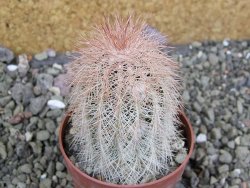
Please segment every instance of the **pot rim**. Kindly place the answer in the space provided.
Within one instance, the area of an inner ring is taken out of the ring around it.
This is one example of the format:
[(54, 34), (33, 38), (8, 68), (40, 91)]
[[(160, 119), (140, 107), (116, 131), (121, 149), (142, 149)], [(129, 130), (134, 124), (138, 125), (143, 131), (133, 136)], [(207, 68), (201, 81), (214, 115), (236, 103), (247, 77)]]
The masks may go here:
[(59, 147), (63, 156), (64, 160), (69, 164), (70, 164), (72, 168), (86, 178), (99, 184), (105, 186), (109, 186), (115, 188), (122, 188), (120, 187), (126, 188), (130, 188), (132, 187), (137, 188), (141, 188), (147, 186), (153, 185), (160, 182), (164, 181), (167, 179), (169, 179), (177, 174), (181, 169), (185, 167), (188, 162), (190, 157), (191, 157), (194, 147), (194, 140), (195, 142), (194, 133), (191, 124), (189, 120), (183, 111), (178, 112), (179, 118), (183, 120), (181, 121), (184, 126), (187, 126), (191, 136), (190, 141), (190, 147), (187, 155), (185, 159), (178, 168), (177, 167), (174, 171), (167, 175), (157, 180), (155, 180), (151, 182), (140, 184), (127, 185), (117, 184), (102, 181), (92, 177), (88, 175), (75, 166), (69, 158), (65, 152), (63, 144), (63, 131), (65, 127), (70, 116), (70, 113), (66, 113), (62, 122), (60, 125), (59, 134)]

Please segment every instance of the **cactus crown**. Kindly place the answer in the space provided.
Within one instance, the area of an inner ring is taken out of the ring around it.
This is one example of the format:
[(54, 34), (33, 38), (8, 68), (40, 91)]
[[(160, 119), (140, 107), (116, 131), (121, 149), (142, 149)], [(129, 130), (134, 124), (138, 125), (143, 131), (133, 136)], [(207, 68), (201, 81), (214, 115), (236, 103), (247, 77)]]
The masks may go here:
[(173, 144), (178, 141), (180, 137), (176, 127), (177, 119), (177, 112), (179, 108), (180, 102), (178, 74), (178, 68), (177, 64), (159, 50), (164, 47), (157, 39), (157, 34), (145, 30), (146, 26), (139, 20), (134, 20), (131, 16), (126, 19), (116, 17), (112, 20), (106, 19), (105, 23), (95, 29), (94, 35), (88, 40), (80, 40), (78, 55), (69, 67), (69, 74), (72, 78), (71, 82), (72, 86), (71, 96), (69, 102), (69, 108), (72, 112), (72, 129), (73, 139), (71, 145), (73, 147), (77, 147), (77, 163), (84, 171), (93, 176), (101, 177), (104, 181), (121, 184), (136, 184), (149, 181), (169, 172), (172, 159), (174, 152)]

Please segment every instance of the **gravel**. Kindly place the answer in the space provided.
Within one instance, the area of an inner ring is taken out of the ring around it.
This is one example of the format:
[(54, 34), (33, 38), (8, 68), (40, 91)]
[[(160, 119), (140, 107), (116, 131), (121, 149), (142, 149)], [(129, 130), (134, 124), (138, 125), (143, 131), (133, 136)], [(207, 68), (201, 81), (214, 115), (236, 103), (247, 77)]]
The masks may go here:
[[(221, 188), (250, 187), (250, 64), (250, 41), (235, 41), (225, 40), (221, 42), (195, 42), (188, 45), (178, 46), (169, 53), (180, 63), (183, 74), (183, 98), (185, 105), (185, 110), (192, 124), (196, 138), (196, 143), (194, 152), (180, 182), (176, 187)], [(60, 53), (50, 49), (36, 55), (32, 58), (25, 54), (15, 57), (11, 50), (0, 46), (0, 187), (34, 187), (47, 188), (72, 187), (71, 178), (67, 171), (58, 147), (58, 126), (64, 114), (64, 109), (67, 103), (65, 97), (70, 89), (64, 84), (67, 78), (65, 74), (66, 70), (65, 64), (70, 61), (69, 53)], [(180, 152), (175, 159), (176, 163), (181, 163), (185, 154)], [(11, 64), (18, 65), (17, 70), (10, 72), (6, 67)]]

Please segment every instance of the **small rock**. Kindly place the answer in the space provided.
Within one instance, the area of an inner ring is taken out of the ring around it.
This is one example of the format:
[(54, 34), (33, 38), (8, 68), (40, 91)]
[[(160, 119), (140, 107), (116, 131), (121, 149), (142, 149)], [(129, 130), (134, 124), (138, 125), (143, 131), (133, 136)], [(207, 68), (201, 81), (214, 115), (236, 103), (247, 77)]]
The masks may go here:
[(42, 180), (39, 185), (39, 188), (50, 188), (52, 183), (51, 179), (47, 178), (47, 179)]
[(25, 164), (21, 166), (20, 165), (19, 169), (21, 172), (29, 174), (32, 172), (32, 166), (29, 164)]
[(47, 52), (48, 57), (55, 57), (56, 55), (56, 51), (52, 49), (49, 49), (45, 52)]
[(229, 170), (229, 166), (225, 164), (218, 167), (218, 169), (219, 173), (228, 172)]
[(219, 161), (222, 163), (231, 163), (233, 158), (231, 154), (227, 151), (225, 150), (221, 150), (221, 154), (222, 153), (219, 158)]
[(215, 119), (214, 110), (211, 108), (210, 107), (207, 111), (207, 114), (211, 122), (213, 123)]
[(56, 129), (56, 126), (53, 120), (49, 119), (47, 119), (46, 122), (45, 127), (46, 125), (46, 128), (50, 133), (54, 133)]
[(18, 182), (17, 184), (17, 188), (26, 188), (27, 187), (25, 183), (21, 182)]
[(0, 46), (0, 62), (4, 62), (9, 63), (14, 59), (14, 53), (9, 49), (2, 46)]
[(52, 67), (56, 69), (61, 70), (63, 69), (62, 65), (55, 63), (55, 65), (54, 63)]
[(65, 167), (62, 163), (58, 162), (56, 162), (56, 170), (58, 171), (62, 171), (66, 168)]
[(29, 70), (30, 67), (29, 64), (28, 58), (26, 54), (21, 54), (23, 55), (19, 55), (18, 58), (18, 71), (20, 75), (21, 77), (22, 75), (22, 77), (26, 75)]
[(198, 135), (196, 139), (196, 142), (199, 143), (203, 143), (207, 141), (207, 136), (206, 135), (201, 133), (201, 134)]
[(211, 137), (216, 140), (221, 139), (222, 135), (221, 133), (221, 129), (217, 128), (213, 128), (211, 133)]
[(217, 182), (218, 180), (213, 176), (211, 176), (210, 181), (210, 185), (211, 185)]
[(48, 58), (48, 54), (44, 51), (44, 52), (39, 53), (34, 56), (36, 60), (43, 61), (41, 60), (46, 60)]
[(235, 147), (235, 142), (233, 141), (229, 141), (227, 144), (228, 147), (232, 149), (236, 148)]
[(189, 101), (190, 100), (190, 96), (188, 90), (186, 90), (184, 91), (182, 96), (183, 96), (184, 101)]
[(42, 73), (41, 75), (40, 73), (37, 77), (36, 82), (37, 85), (36, 86), (40, 87), (42, 92), (43, 93), (47, 93), (47, 90), (52, 87), (53, 83), (53, 76), (48, 74)]
[(1, 98), (0, 99), (0, 106), (4, 107), (11, 99), (11, 97), (10, 96), (6, 96)]
[(46, 130), (42, 130), (38, 132), (37, 132), (36, 136), (37, 140), (42, 141), (48, 140), (50, 137), (50, 135), (48, 131)]
[(23, 103), (25, 105), (29, 103), (31, 98), (34, 96), (33, 93), (31, 84), (27, 83), (29, 84), (24, 85), (20, 83), (16, 83), (11, 89), (11, 95), (12, 97), (18, 104)]
[(235, 169), (231, 172), (230, 176), (231, 174), (231, 177), (239, 177), (241, 173), (241, 169)]
[(243, 146), (249, 146), (250, 148), (250, 134), (245, 134), (247, 135), (243, 135), (240, 139), (240, 144)]
[(229, 46), (229, 42), (226, 38), (224, 41), (223, 39), (223, 46), (225, 46), (225, 47)]
[(57, 96), (60, 96), (60, 88), (56, 87), (53, 87), (49, 88), (49, 90), (50, 91)]
[(31, 112), (35, 115), (42, 111), (43, 108), (46, 103), (47, 100), (46, 99), (44, 96), (38, 96), (40, 97), (32, 98), (30, 101), (30, 105), (29, 107)]
[(175, 160), (178, 164), (181, 164), (185, 159), (187, 155), (187, 153), (185, 152), (180, 152), (176, 155)]
[(48, 104), (49, 108), (54, 109), (63, 109), (67, 106), (61, 101), (57, 100), (49, 100), (47, 103), (47, 106)]
[(242, 114), (243, 112), (243, 106), (241, 101), (239, 100), (237, 100), (237, 109), (239, 114)]
[(13, 72), (17, 70), (18, 68), (18, 66), (13, 64), (7, 66), (8, 71)]
[(197, 48), (202, 46), (202, 44), (200, 42), (196, 41), (195, 40), (192, 44), (193, 47), (197, 47)]
[(6, 149), (5, 145), (1, 142), (0, 143), (0, 155), (2, 159), (6, 159), (7, 155)]
[(60, 88), (61, 94), (63, 96), (67, 96), (69, 93), (70, 92), (70, 88), (66, 81), (68, 80), (68, 78), (67, 74), (61, 74), (57, 76), (54, 80), (54, 86), (55, 86), (59, 88)]
[(31, 141), (32, 137), (33, 137), (33, 133), (28, 131), (25, 133), (25, 139), (27, 142)]
[(214, 65), (215, 65), (219, 62), (219, 58), (214, 54), (209, 54), (208, 56), (209, 62)]

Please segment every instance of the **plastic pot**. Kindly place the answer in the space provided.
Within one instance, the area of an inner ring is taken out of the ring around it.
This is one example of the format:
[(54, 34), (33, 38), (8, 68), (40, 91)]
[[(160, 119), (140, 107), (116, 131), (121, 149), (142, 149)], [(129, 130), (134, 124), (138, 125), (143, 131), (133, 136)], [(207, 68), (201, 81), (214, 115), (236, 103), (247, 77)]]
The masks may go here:
[(191, 155), (193, 151), (194, 145), (194, 135), (191, 124), (190, 123), (186, 116), (183, 112), (179, 112), (179, 117), (183, 125), (181, 128), (183, 129), (187, 144), (188, 150), (188, 154), (183, 162), (177, 169), (166, 176), (163, 177), (157, 180), (147, 183), (135, 185), (120, 185), (104, 182), (89, 176), (83, 172), (75, 166), (74, 165), (68, 157), (65, 152), (63, 142), (64, 134), (64, 130), (68, 123), (71, 114), (67, 114), (63, 120), (60, 126), (59, 135), (59, 146), (62, 154), (69, 173), (71, 174), (75, 188), (171, 188), (175, 187), (176, 183), (181, 180), (182, 175)]

